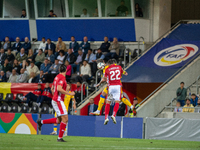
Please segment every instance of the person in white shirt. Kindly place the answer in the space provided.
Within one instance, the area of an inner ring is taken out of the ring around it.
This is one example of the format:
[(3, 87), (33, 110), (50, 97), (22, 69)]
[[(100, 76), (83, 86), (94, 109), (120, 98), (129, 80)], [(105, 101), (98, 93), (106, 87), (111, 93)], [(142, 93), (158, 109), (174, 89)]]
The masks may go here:
[(45, 51), (47, 41), (46, 43), (45, 38), (44, 36), (42, 39), (42, 41), (39, 46), (38, 50), (41, 49), (42, 49), (44, 53)]
[(28, 79), (28, 75), (26, 74), (24, 69), (22, 68), (20, 71), (21, 74), (19, 75), (18, 76), (16, 80), (17, 83), (26, 83)]
[(14, 70), (13, 68), (12, 73), (10, 76), (8, 81), (6, 82), (15, 83), (16, 83), (17, 76), (15, 68)]
[(34, 72), (36, 76), (39, 74), (40, 74), (40, 70), (38, 68), (34, 63), (33, 61), (30, 62), (30, 66), (27, 68), (27, 72), (30, 77), (30, 73), (33, 72)]
[(83, 10), (83, 14), (81, 14), (81, 17), (89, 17), (91, 16), (87, 13), (87, 9), (85, 7)]
[(63, 61), (65, 57), (64, 52), (64, 50), (61, 50), (60, 49), (59, 54), (57, 58), (59, 60), (59, 64), (63, 64)]
[(80, 75), (76, 77), (75, 81), (76, 79), (76, 82), (81, 82), (79, 83), (86, 82), (87, 82), (88, 78), (91, 77), (91, 70), (90, 66), (86, 60), (85, 61), (84, 59), (83, 64), (81, 67)]

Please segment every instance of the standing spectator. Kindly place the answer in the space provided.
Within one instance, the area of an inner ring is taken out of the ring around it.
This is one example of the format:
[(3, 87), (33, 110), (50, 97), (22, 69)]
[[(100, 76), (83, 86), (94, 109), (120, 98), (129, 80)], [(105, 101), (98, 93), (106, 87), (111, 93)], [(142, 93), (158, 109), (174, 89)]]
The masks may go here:
[(0, 82), (7, 82), (6, 73), (5, 75), (4, 71), (0, 71)]
[(59, 36), (58, 41), (56, 45), (56, 51), (58, 54), (60, 50), (64, 50), (64, 52), (67, 52), (66, 45), (62, 40), (61, 36), (60, 38)]
[(2, 64), (3, 65), (6, 58), (7, 57), (5, 53), (3, 48), (1, 48), (0, 57), (0, 64)]
[(109, 53), (105, 55), (105, 59), (108, 60), (113, 58), (117, 60), (118, 60), (119, 51), (119, 47), (118, 40), (115, 36), (115, 38), (113, 38), (113, 41), (110, 46), (109, 49), (110, 52)]
[(55, 57), (52, 50), (50, 49), (49, 48), (48, 53), (46, 57), (47, 59), (48, 57), (48, 61), (49, 60), (51, 64), (53, 64), (55, 60)]
[(40, 72), (38, 68), (34, 63), (32, 60), (30, 63), (30, 65), (27, 69), (28, 75), (32, 74), (30, 73), (32, 72), (36, 75), (38, 75)]
[(86, 82), (87, 82), (88, 78), (91, 77), (91, 70), (90, 66), (85, 59), (83, 62), (83, 65), (81, 67), (81, 71), (79, 76), (77, 76), (75, 80), (77, 81), (75, 82), (81, 82), (79, 83)]
[(18, 37), (16, 37), (16, 42), (13, 44), (12, 49), (12, 54), (13, 52), (16, 57), (17, 53), (21, 52), (20, 51), (21, 46), (22, 44), (20, 42), (20, 38)]
[(17, 59), (15, 59), (13, 65), (12, 64), (12, 69), (15, 69), (17, 74), (20, 74), (21, 66), (19, 64)]
[(182, 110), (180, 102), (177, 102), (176, 105), (175, 109), (174, 107), (174, 112), (182, 112)]
[[(86, 56), (85, 61), (86, 59), (89, 64), (91, 68), (95, 68), (92, 66), (97, 64), (94, 63), (95, 59), (95, 53), (94, 55), (91, 48), (90, 50), (89, 48), (88, 53)], [(96, 74), (95, 70), (92, 69), (92, 75), (95, 76), (95, 72)]]
[(25, 73), (25, 69), (22, 68), (20, 71), (21, 74), (19, 75), (18, 76), (16, 80), (16, 83), (26, 83), (28, 79), (28, 75)]
[(198, 113), (200, 113), (200, 99), (199, 97), (197, 104), (195, 108), (195, 112)]
[(75, 64), (71, 64), (72, 66), (72, 75), (75, 71), (74, 70), (76, 69), (76, 72), (79, 72), (80, 67), (80, 63), (81, 65), (86, 56), (85, 53), (84, 54), (80, 48), (78, 51), (78, 55), (79, 54), (75, 62), (73, 63)]
[(94, 98), (90, 98), (89, 103), (90, 101), (90, 105), (88, 107), (88, 115), (89, 117), (90, 113), (92, 113), (96, 111), (98, 107), (95, 103), (94, 105)]
[(78, 55), (79, 45), (77, 41), (75, 41), (75, 37), (73, 35), (71, 38), (71, 41), (69, 45), (69, 49), (72, 49), (72, 51), (75, 55), (76, 57)]
[(6, 82), (15, 83), (16, 83), (17, 77), (16, 70), (14, 69), (13, 68), (12, 73), (9, 78), (10, 79)]
[(35, 58), (35, 65), (39, 67), (37, 68), (40, 68), (40, 65), (44, 62), (45, 56), (45, 54), (44, 54), (42, 49), (39, 49), (38, 53)]
[(197, 95), (193, 93), (191, 96), (191, 100), (190, 100), (192, 105), (195, 107), (197, 105), (198, 97), (196, 96)]
[(34, 50), (30, 49), (29, 49), (28, 54), (27, 58), (28, 56), (27, 60), (30, 61), (30, 62), (35, 60), (35, 54), (34, 56), (33, 51)]
[(15, 56), (11, 53), (11, 49), (9, 48), (7, 51), (6, 59), (8, 59), (9, 63), (12, 64), (15, 58)]
[(108, 53), (109, 52), (108, 48), (109, 50), (110, 44), (108, 41), (108, 37), (106, 35), (104, 38), (104, 43), (101, 44), (100, 48), (104, 55)]
[(31, 72), (28, 80), (28, 83), (37, 83), (37, 77), (35, 77), (35, 73), (33, 72)]
[(24, 44), (22, 44), (21, 48), (24, 48), (25, 49), (25, 53), (28, 54), (28, 50), (31, 49), (31, 44), (28, 37), (25, 37), (25, 41)]
[(138, 17), (143, 17), (143, 13), (141, 8), (140, 7), (138, 3), (136, 3), (135, 6), (135, 16)]
[[(190, 99), (188, 98), (186, 98), (186, 104), (183, 108), (182, 112), (189, 112), (193, 113), (195, 109), (193, 108), (187, 108), (188, 107), (195, 107), (191, 104), (190, 103)], [(185, 107), (186, 107), (186, 108), (185, 108)]]
[(36, 83), (46, 83), (46, 75), (45, 75), (43, 70), (40, 70), (40, 74), (37, 76), (37, 80)]
[(53, 81), (57, 74), (59, 74), (59, 70), (60, 64), (58, 62), (60, 61), (57, 59), (55, 59), (55, 63), (51, 65), (51, 67), (49, 69), (50, 83), (53, 82)]
[(177, 90), (176, 93), (177, 97), (177, 101), (180, 102), (181, 106), (183, 107), (185, 104), (185, 100), (187, 95), (187, 91), (185, 87), (184, 89), (184, 82), (182, 82), (181, 81), (180, 86)]
[(6, 53), (7, 49), (8, 51), (8, 48), (11, 48), (11, 44), (9, 40), (9, 37), (7, 35), (5, 38), (5, 42), (4, 42), (2, 47)]
[(23, 61), (27, 59), (27, 55), (25, 53), (25, 49), (23, 48), (21, 48), (20, 53), (17, 54), (16, 58), (18, 61), (18, 63), (22, 65)]
[(49, 16), (47, 17), (57, 17), (57, 15), (53, 13), (55, 12), (52, 10), (49, 11)]
[(89, 17), (91, 16), (87, 13), (87, 9), (85, 7), (83, 10), (83, 14), (81, 14), (81, 17)]
[[(71, 78), (72, 67), (71, 66), (69, 63), (70, 62), (66, 60), (65, 62), (66, 68), (67, 66), (66, 79)], [(68, 79), (67, 81), (69, 81)]]
[(5, 59), (4, 66), (3, 64), (2, 69), (6, 74), (7, 79), (10, 75), (12, 70), (11, 63), (10, 65), (8, 59)]
[(38, 49), (42, 49), (43, 51), (44, 52), (45, 52), (46, 44), (47, 44), (45, 40), (45, 37), (42, 37), (42, 42), (40, 44)]
[(51, 63), (50, 65), (47, 58), (45, 59), (43, 64), (41, 64), (40, 70), (44, 70), (43, 71), (45, 75), (48, 74), (49, 70), (51, 66)]
[(83, 39), (83, 41), (80, 45), (80, 47), (85, 54), (87, 54), (89, 49), (90, 49), (90, 42), (89, 44), (88, 39), (86, 35)]
[(21, 18), (26, 18), (26, 10), (24, 9), (22, 9), (22, 13)]
[(53, 50), (53, 54), (55, 51), (55, 44), (50, 41), (52, 40), (48, 38), (47, 41), (46, 48), (45, 49), (46, 51), (50, 49)]
[(125, 1), (123, 0), (122, 0), (119, 7), (117, 8), (116, 12), (116, 16), (127, 16), (128, 14), (128, 9), (125, 5)]
[(65, 57), (64, 60), (65, 62), (67, 60), (70, 64), (74, 64), (75, 60), (76, 62), (76, 57), (74, 53), (73, 54), (72, 49), (68, 49), (68, 52)]
[(58, 61), (59, 59), (59, 64), (63, 64), (64, 58), (65, 58), (64, 51), (65, 50), (61, 50), (60, 49), (59, 54), (57, 57)]

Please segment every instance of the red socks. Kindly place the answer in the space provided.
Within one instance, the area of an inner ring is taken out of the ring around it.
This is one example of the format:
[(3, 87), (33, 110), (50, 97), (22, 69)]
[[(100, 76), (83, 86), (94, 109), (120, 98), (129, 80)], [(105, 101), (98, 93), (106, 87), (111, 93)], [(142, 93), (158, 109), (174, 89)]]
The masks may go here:
[(63, 136), (66, 126), (66, 124), (62, 122), (61, 121), (60, 126), (59, 134), (58, 138), (61, 139)]
[(115, 103), (113, 114), (114, 118), (115, 117), (119, 108), (119, 103)]
[(42, 122), (40, 123), (45, 124), (57, 124), (57, 118), (50, 118), (52, 119), (48, 119), (42, 120)]
[(110, 108), (110, 104), (108, 103), (106, 103), (105, 112), (105, 119), (107, 119), (109, 114)]

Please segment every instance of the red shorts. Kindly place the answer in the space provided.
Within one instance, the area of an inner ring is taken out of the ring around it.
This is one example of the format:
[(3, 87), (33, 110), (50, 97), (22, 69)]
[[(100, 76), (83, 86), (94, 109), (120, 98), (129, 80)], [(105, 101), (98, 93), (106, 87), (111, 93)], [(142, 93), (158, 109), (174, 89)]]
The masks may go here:
[(66, 115), (68, 114), (65, 106), (63, 101), (59, 101), (57, 102), (53, 100), (52, 101), (52, 105), (57, 115), (57, 117), (61, 116)]

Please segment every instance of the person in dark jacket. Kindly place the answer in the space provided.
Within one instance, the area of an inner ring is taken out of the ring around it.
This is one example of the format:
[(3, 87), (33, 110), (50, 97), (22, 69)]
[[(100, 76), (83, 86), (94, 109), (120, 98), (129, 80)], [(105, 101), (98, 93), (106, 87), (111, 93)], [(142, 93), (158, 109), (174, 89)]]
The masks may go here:
[(53, 53), (55, 53), (55, 44), (51, 42), (51, 38), (50, 40), (48, 37), (47, 42), (45, 50), (46, 51), (50, 50), (49, 49), (53, 50)]
[(20, 75), (21, 66), (19, 64), (17, 59), (15, 59), (13, 65), (12, 64), (12, 69), (15, 69), (18, 75), (19, 73)]
[(21, 48), (24, 48), (25, 49), (25, 53), (28, 54), (28, 50), (31, 49), (31, 44), (28, 37), (25, 37), (25, 41), (24, 44), (22, 44)]
[(5, 51), (6, 52), (10, 47), (11, 49), (11, 42), (9, 41), (9, 37), (7, 36), (5, 37), (5, 41), (2, 46), (2, 47)]
[(197, 98), (196, 94), (193, 93), (191, 96), (190, 103), (191, 104), (195, 107), (195, 106), (199, 104), (197, 104), (198, 100), (198, 96)]
[(73, 52), (75, 56), (78, 56), (79, 45), (77, 41), (75, 41), (75, 37), (73, 35), (71, 38), (71, 41), (69, 45), (69, 49), (72, 49), (72, 53)]
[(110, 46), (110, 43), (108, 41), (108, 37), (106, 35), (104, 38), (104, 43), (101, 44), (100, 48), (103, 54), (104, 53), (105, 54), (109, 52), (109, 50), (108, 50)]
[(67, 59), (68, 60), (70, 64), (74, 64), (75, 60), (76, 62), (76, 57), (74, 53), (73, 54), (72, 49), (68, 49), (68, 51), (63, 61), (64, 63)]
[(9, 62), (11, 64), (12, 64), (15, 58), (15, 56), (11, 53), (11, 49), (9, 48), (7, 52), (6, 60), (7, 58)]
[(81, 42), (80, 47), (85, 54), (87, 54), (89, 49), (90, 49), (90, 42), (89, 44), (88, 39), (86, 35), (83, 39), (82, 44)]
[(3, 48), (1, 48), (0, 55), (0, 62), (3, 66), (5, 60), (7, 56), (6, 55)]
[(88, 107), (88, 114), (89, 116), (91, 112), (95, 112), (97, 110), (98, 106), (95, 104), (94, 103), (94, 98), (90, 98), (90, 105)]
[(117, 111), (117, 116), (124, 116), (125, 114), (126, 105), (122, 102), (121, 102), (119, 106), (118, 113)]
[(19, 54), (22, 44), (20, 42), (20, 38), (18, 37), (16, 37), (16, 42), (13, 44), (12, 48), (12, 52), (16, 52), (15, 53), (16, 56), (18, 52)]
[(180, 102), (181, 106), (183, 107), (185, 104), (185, 100), (187, 95), (187, 91), (185, 87), (184, 89), (184, 82), (182, 82), (181, 81), (180, 86), (177, 90), (176, 93), (177, 97), (177, 101)]
[(4, 71), (1, 71), (0, 74), (0, 82), (7, 82), (6, 73), (5, 75)]
[(37, 83), (46, 83), (46, 75), (45, 75), (43, 70), (40, 70), (40, 73), (37, 77)]

